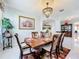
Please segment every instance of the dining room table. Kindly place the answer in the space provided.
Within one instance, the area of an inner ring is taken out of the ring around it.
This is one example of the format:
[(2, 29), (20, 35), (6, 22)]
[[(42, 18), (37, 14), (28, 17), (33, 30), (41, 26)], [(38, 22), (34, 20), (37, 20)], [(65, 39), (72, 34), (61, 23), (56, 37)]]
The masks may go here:
[(24, 39), (24, 42), (32, 48), (40, 47), (41, 46), (51, 43), (53, 38), (52, 39), (53, 35), (59, 36), (58, 35), (62, 33), (54, 33), (49, 37), (41, 37), (35, 38), (29, 37)]
[[(53, 37), (52, 39), (53, 35), (58, 35), (58, 33), (56, 33), (54, 34), (50, 37), (46, 37), (40, 38), (42, 37), (36, 38), (32, 38), (28, 37), (30, 38), (25, 38), (24, 41), (29, 47), (34, 49), (38, 51), (34, 54), (36, 54), (35, 56), (36, 58), (35, 59), (39, 58), (37, 59), (40, 59), (41, 51), (43, 55), (43, 51), (45, 53), (44, 49), (41, 48), (46, 45), (53, 43), (52, 42)], [(36, 57), (37, 56), (39, 57)]]
[(34, 54), (34, 58), (37, 59), (37, 58), (40, 59), (40, 56), (44, 54), (45, 52), (45, 50), (41, 48), (43, 47), (43, 46), (51, 43), (52, 41), (52, 37), (47, 37), (45, 38), (25, 38), (24, 41), (29, 47), (35, 49), (36, 50)]
[(25, 37), (24, 42), (32, 48), (36, 48), (50, 43), (52, 42), (52, 37), (48, 37), (46, 38), (26, 38)]

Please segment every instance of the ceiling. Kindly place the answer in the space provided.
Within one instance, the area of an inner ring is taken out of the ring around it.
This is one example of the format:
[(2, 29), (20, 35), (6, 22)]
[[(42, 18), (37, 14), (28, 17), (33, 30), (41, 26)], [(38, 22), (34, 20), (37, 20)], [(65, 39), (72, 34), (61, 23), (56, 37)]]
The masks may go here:
[[(13, 9), (19, 10), (23, 12), (30, 11), (39, 11), (37, 12), (41, 11), (45, 6), (46, 8), (45, 3), (47, 0), (10, 0), (5, 0), (7, 6), (11, 8), (15, 8)], [(69, 11), (73, 11), (74, 13), (74, 10), (79, 10), (79, 0), (56, 0), (52, 1), (52, 0), (48, 0), (49, 1), (50, 1), (50, 6), (55, 10), (53, 11), (57, 11), (63, 9)]]

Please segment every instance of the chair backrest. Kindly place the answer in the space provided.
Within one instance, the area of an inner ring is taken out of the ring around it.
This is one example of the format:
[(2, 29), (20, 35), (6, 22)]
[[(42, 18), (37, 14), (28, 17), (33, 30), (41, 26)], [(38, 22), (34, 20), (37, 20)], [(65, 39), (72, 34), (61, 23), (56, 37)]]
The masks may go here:
[(63, 45), (64, 37), (65, 33), (62, 33), (62, 35), (60, 43), (60, 48), (63, 48), (62, 43)]
[(41, 38), (45, 38), (45, 32), (40, 32), (40, 36)]
[(19, 47), (21, 53), (22, 53), (22, 49), (18, 36), (17, 32), (15, 35), (14, 35), (17, 41), (17, 43)]
[(63, 34), (54, 34), (52, 40), (52, 42), (50, 51), (51, 53), (53, 49), (54, 50), (58, 48), (59, 48), (60, 39), (62, 35)]
[(49, 38), (52, 36), (52, 32), (47, 32), (49, 33), (43, 32), (41, 30), (40, 35), (41, 38), (46, 38), (44, 37)]
[(32, 38), (38, 38), (39, 36), (38, 32), (32, 32)]
[(58, 39), (58, 42), (57, 44), (59, 47), (61, 40), (63, 34), (61, 33)]

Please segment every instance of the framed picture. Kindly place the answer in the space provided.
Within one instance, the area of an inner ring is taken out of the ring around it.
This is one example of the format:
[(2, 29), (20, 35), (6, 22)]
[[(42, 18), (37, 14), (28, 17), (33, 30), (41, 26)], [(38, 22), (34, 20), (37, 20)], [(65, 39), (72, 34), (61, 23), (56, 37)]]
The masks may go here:
[(47, 29), (51, 30), (51, 22), (47, 20), (44, 20), (43, 23), (42, 29), (45, 30)]
[(35, 19), (33, 18), (21, 16), (19, 16), (19, 29), (24, 29), (31, 30), (35, 29)]

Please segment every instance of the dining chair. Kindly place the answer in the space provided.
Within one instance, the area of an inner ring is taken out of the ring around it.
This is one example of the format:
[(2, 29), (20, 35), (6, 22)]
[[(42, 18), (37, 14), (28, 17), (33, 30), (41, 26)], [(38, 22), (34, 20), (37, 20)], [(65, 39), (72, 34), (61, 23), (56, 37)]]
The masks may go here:
[(40, 32), (40, 37), (43, 38), (45, 38), (45, 32), (40, 31), (42, 32)]
[(43, 49), (47, 51), (49, 53), (50, 59), (52, 59), (52, 58), (53, 53), (56, 57), (56, 59), (58, 59), (58, 55), (60, 54), (59, 51), (60, 39), (61, 41), (62, 34), (54, 34), (52, 38), (52, 43), (48, 45), (43, 47)]
[(39, 36), (38, 32), (32, 32), (32, 38), (38, 38)]
[(41, 30), (40, 35), (40, 37), (43, 38), (49, 38), (53, 35), (52, 34), (51, 32), (42, 32)]
[(14, 35), (17, 41), (18, 47), (19, 45), (20, 53), (20, 59), (23, 59), (23, 56), (27, 55), (35, 51), (35, 50), (30, 48), (30, 47), (23, 48), (21, 44), (20, 43), (17, 32), (15, 35)]

